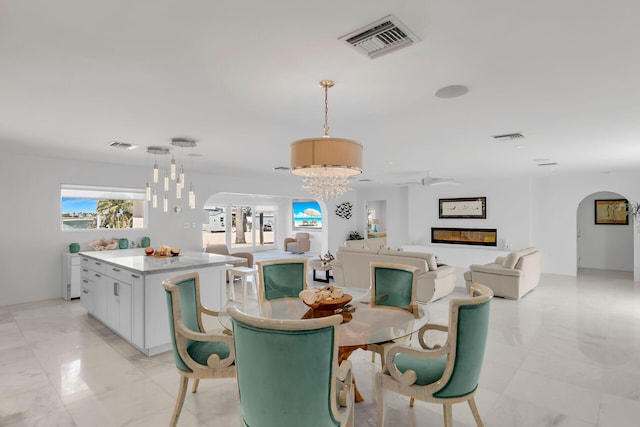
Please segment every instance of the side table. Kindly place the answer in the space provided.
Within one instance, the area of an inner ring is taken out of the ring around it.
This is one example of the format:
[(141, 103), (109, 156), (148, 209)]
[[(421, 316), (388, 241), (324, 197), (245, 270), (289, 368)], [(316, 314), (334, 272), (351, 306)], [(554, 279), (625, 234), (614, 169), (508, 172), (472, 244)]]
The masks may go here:
[(227, 268), (230, 278), (230, 288), (231, 300), (235, 300), (235, 291), (233, 283), (233, 279), (238, 275), (241, 279), (242, 286), (243, 292), (243, 298), (247, 299), (246, 298), (247, 294), (247, 280), (248, 276), (252, 276), (252, 281), (255, 293), (257, 293), (257, 272), (255, 268), (251, 268), (242, 266), (231, 266)]
[[(329, 263), (326, 264), (319, 260), (313, 260), (309, 262), (309, 266), (313, 269), (313, 280), (322, 282), (329, 283), (330, 279), (334, 277), (330, 274), (332, 267)], [(316, 276), (317, 271), (325, 271), (325, 278), (323, 279)]]

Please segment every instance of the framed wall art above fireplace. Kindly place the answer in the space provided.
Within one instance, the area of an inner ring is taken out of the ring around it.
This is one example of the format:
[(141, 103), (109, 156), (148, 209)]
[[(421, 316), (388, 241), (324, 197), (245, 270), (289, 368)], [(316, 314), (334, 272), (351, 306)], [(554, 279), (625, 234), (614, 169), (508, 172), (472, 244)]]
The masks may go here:
[(439, 219), (450, 218), (469, 218), (486, 219), (486, 197), (476, 197), (474, 198), (461, 198), (439, 199)]

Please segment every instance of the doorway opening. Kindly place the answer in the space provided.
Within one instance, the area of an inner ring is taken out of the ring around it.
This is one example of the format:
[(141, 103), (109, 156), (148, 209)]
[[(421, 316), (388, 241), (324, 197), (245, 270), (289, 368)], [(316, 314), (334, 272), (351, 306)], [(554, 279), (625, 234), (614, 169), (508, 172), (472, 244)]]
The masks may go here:
[(625, 199), (625, 197), (615, 192), (603, 191), (588, 195), (579, 203), (577, 211), (577, 273), (593, 270), (609, 270), (634, 273), (634, 232), (633, 219), (629, 218), (628, 221), (610, 221), (613, 223), (602, 223), (607, 221), (595, 220), (598, 213), (597, 206), (601, 208), (602, 204), (595, 201)]

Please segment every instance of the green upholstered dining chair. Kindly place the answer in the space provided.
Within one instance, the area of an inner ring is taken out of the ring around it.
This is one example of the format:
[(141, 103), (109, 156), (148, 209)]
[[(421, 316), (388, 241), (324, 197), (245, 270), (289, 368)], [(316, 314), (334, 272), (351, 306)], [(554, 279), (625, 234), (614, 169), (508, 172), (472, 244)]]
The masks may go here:
[(243, 427), (319, 427), (354, 426), (354, 392), (351, 362), (347, 360), (338, 365), (337, 327), (344, 320), (340, 314), (316, 319), (294, 320), (276, 320), (251, 316), (241, 312), (235, 307), (229, 307), (227, 311), (232, 318), (242, 422)]
[(286, 259), (268, 260), (257, 262), (259, 279), (258, 292), (258, 297), (259, 301), (270, 301), (275, 299), (288, 298), (298, 298), (299, 293), (304, 289), (308, 288), (307, 279), (307, 259), (294, 258), (292, 259)]
[[(375, 383), (378, 413), (378, 427), (384, 426), (384, 390), (390, 390), (411, 397), (410, 407), (414, 405), (414, 399), (443, 404), (444, 427), (452, 427), (452, 404), (467, 401), (478, 427), (483, 426), (474, 398), (480, 375), (485, 351), (488, 329), (490, 305), (493, 293), (487, 286), (473, 283), (470, 287), (471, 298), (450, 299), (449, 326), (429, 324), (422, 327), (419, 332), (419, 339), (422, 349), (402, 345), (398, 345), (390, 349), (386, 357), (385, 370), (376, 374)], [(429, 346), (424, 334), (430, 331), (447, 332), (447, 338), (443, 345)]]
[[(416, 300), (417, 286), (417, 278), (420, 271), (417, 267), (406, 265), (391, 263), (381, 263), (371, 262), (371, 307), (381, 306), (394, 307), (404, 309), (416, 315), (418, 311)], [(367, 350), (372, 351), (372, 362), (374, 362), (376, 353), (380, 355), (381, 363), (383, 370), (387, 350), (392, 346), (399, 343), (408, 343), (410, 339), (410, 334), (402, 338), (382, 343), (371, 344), (367, 345)]]
[(200, 379), (217, 378), (232, 378), (236, 376), (235, 359), (235, 352), (232, 337), (221, 333), (206, 332), (203, 326), (202, 314), (217, 316), (218, 312), (213, 311), (201, 305), (199, 277), (197, 271), (172, 277), (162, 283), (165, 288), (169, 319), (169, 324), (174, 357), (177, 369), (180, 376), (180, 386), (170, 425), (176, 427), (184, 401), (188, 385), (189, 377), (194, 379), (192, 393), (196, 393)]

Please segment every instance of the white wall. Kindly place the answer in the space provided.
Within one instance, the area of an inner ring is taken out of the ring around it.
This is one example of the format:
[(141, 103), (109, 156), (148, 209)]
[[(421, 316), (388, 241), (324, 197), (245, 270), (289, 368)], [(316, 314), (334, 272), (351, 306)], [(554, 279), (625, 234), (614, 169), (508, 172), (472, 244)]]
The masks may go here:
[[(508, 244), (512, 248), (516, 249), (528, 246), (530, 239), (530, 181), (526, 178), (505, 180), (476, 180), (458, 185), (422, 186), (409, 186), (409, 239), (408, 244), (431, 245), (431, 227), (474, 228), (497, 228), (498, 246), (503, 247)], [(470, 198), (472, 197), (486, 197), (486, 219), (439, 219), (439, 198)]]
[[(497, 228), (499, 241), (510, 242), (513, 249), (535, 246), (542, 250), (542, 272), (560, 274), (575, 275), (577, 271), (577, 209), (580, 201), (591, 194), (603, 191), (610, 191), (621, 195), (631, 201), (640, 201), (640, 173), (632, 170), (606, 173), (554, 174), (545, 177), (477, 180), (457, 186), (437, 186), (431, 187), (409, 186), (408, 207), (409, 236), (405, 244), (424, 245), (430, 243), (430, 227), (450, 227)], [(471, 197), (487, 196), (487, 219), (455, 219), (438, 220), (438, 198)], [(635, 281), (640, 280), (640, 239), (634, 239), (633, 263)], [(390, 215), (390, 221), (402, 220), (402, 216), (392, 219)], [(636, 235), (640, 230), (636, 222)], [(454, 260), (453, 265), (458, 265)]]
[(633, 271), (633, 243), (634, 235), (632, 218), (628, 225), (595, 224), (594, 201), (598, 199), (619, 199), (624, 197), (616, 193), (608, 192), (598, 192), (588, 196), (580, 202), (577, 214), (577, 245), (578, 267), (627, 271)]
[[(364, 206), (358, 198), (356, 191), (349, 191), (340, 198), (333, 200), (327, 201), (323, 204), (326, 206), (327, 215), (326, 215), (329, 232), (327, 236), (327, 246), (322, 252), (330, 251), (335, 256), (338, 247), (342, 245), (351, 231), (357, 230), (361, 232), (363, 221), (360, 217), (366, 215)], [(337, 206), (344, 202), (348, 202), (352, 204), (352, 214), (351, 218), (343, 218), (336, 215), (335, 212)]]
[[(554, 175), (536, 179), (533, 183), (532, 202), (532, 244), (539, 247), (542, 253), (542, 259), (543, 271), (552, 273), (574, 275), (577, 271), (577, 245), (576, 241), (577, 219), (577, 207), (582, 200), (591, 194), (603, 191), (607, 191), (619, 194), (630, 201), (640, 201), (640, 188), (637, 184), (640, 180), (640, 172), (624, 172), (589, 173), (566, 175)], [(637, 282), (640, 269), (638, 245), (638, 239), (634, 239), (634, 277)]]

